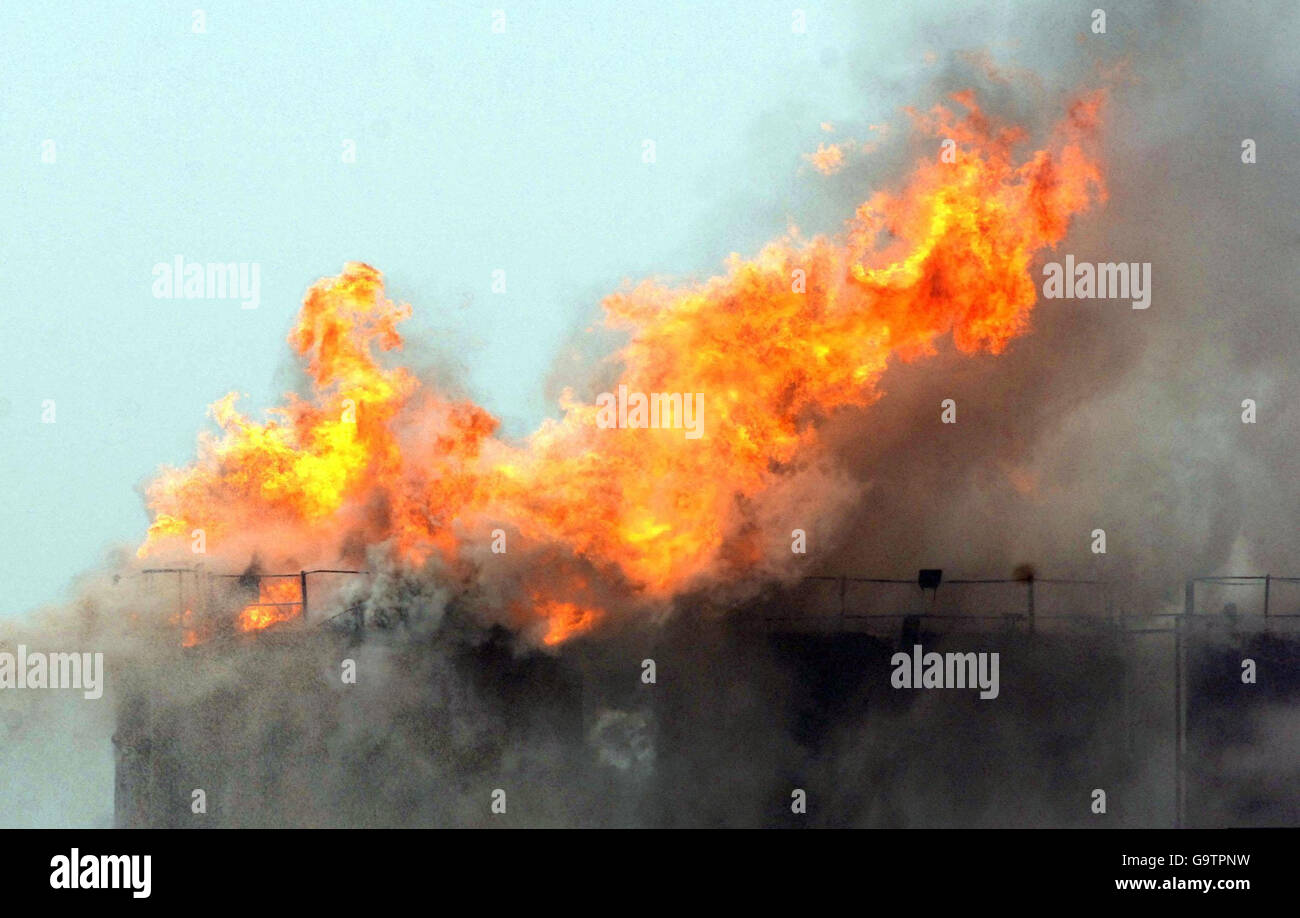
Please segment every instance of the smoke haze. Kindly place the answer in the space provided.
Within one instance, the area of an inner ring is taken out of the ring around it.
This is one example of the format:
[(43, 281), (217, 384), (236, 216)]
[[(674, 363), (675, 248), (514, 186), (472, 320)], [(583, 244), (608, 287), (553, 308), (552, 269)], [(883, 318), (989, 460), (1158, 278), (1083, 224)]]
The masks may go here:
[[(1292, 157), (1300, 14), (1287, 4), (1134, 4), (1110, 11), (1107, 36), (1088, 33), (1090, 5), (1000, 5), (985, 17), (972, 10), (930, 15), (918, 37), (937, 62), (904, 77), (862, 72), (863, 91), (923, 110), (972, 87), (985, 113), (1022, 126), (1041, 144), (1079, 88), (1104, 86), (1109, 94), (1101, 155), (1108, 200), (1074, 219), (1068, 236), (1030, 269), (1039, 290), (1043, 260), (1151, 263), (1152, 307), (1134, 311), (1125, 300), (1038, 300), (1025, 333), (997, 353), (964, 353), (945, 335), (934, 353), (889, 361), (872, 404), (840, 407), (817, 423), (823, 449), (789, 469), (745, 514), (751, 532), (809, 534), (806, 566), (756, 564), (739, 577), (706, 578), (647, 605), (589, 567), (581, 552), (540, 548), (493, 575), (486, 549), (457, 565), (430, 558), (405, 566), (374, 545), (352, 544), (345, 560), (379, 574), (331, 598), (372, 623), (364, 638), (346, 629), (268, 632), (261, 639), (221, 640), (182, 656), (172, 598), (142, 587), (125, 556), (86, 577), (75, 606), (3, 626), (3, 646), (95, 647), (110, 659), (109, 697), (94, 710), (47, 693), (0, 694), (1, 821), (6, 825), (107, 824), (108, 735), (132, 741), (122, 722), (152, 723), (186, 759), (159, 767), (177, 808), (147, 818), (188, 825), (190, 787), (210, 787), (213, 818), (230, 825), (493, 825), (488, 793), (505, 788), (511, 825), (789, 825), (791, 788), (808, 789), (810, 825), (1087, 825), (1090, 789), (1108, 787), (1120, 825), (1163, 825), (1169, 810), (1172, 675), (1165, 635), (1123, 644), (1073, 631), (1026, 640), (929, 635), (925, 649), (1002, 649), (1006, 684), (996, 706), (945, 691), (904, 698), (888, 687), (890, 652), (908, 648), (902, 636), (774, 637), (755, 620), (790, 609), (773, 583), (811, 574), (907, 577), (921, 567), (943, 567), (946, 577), (1009, 577), (1028, 564), (1038, 577), (1096, 578), (1110, 583), (1116, 605), (1133, 617), (1181, 607), (1183, 579), (1196, 574), (1300, 573), (1297, 549), (1300, 333), (1295, 317), (1298, 173)], [(689, 258), (741, 248), (750, 209), (780, 207), (799, 224), (831, 230), (875, 189), (896, 186), (935, 142), (911, 135), (900, 111), (885, 136), (840, 117), (835, 135), (879, 142), (815, 187), (772, 188), (771, 201), (734, 200)], [(1214, 755), (1251, 799), (1202, 799), (1207, 824), (1234, 824), (1247, 810), (1266, 825), (1295, 820), (1297, 803), (1285, 780), (1296, 742), (1294, 698), (1280, 698), (1250, 715), (1251, 727)], [(524, 570), (548, 568), (589, 583), (587, 603), (614, 612), (628, 602), (636, 616), (611, 615), (566, 643), (546, 647), (546, 630), (509, 612)], [(585, 337), (558, 364), (548, 386), (595, 393), (611, 378)], [(339, 682), (341, 659), (356, 661), (357, 685)], [(1259, 163), (1241, 163), (1242, 139), (1258, 142)], [(1242, 424), (1242, 399), (1257, 401), (1258, 423)], [(956, 401), (957, 424), (938, 422), (944, 399)], [(1091, 551), (1093, 529), (1106, 530), (1107, 554)], [(1228, 637), (1203, 642), (1230, 655), (1240, 648)], [(656, 684), (640, 681), (644, 659), (656, 661)]]

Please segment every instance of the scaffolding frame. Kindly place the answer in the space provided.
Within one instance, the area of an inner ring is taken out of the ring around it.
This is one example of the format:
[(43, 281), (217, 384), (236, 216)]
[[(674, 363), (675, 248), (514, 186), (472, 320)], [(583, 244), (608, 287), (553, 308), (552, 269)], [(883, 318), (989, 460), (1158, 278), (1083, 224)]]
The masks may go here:
[[(1034, 635), (1039, 621), (1106, 622), (1114, 633), (1124, 636), (1167, 634), (1173, 637), (1174, 699), (1174, 828), (1186, 826), (1187, 704), (1187, 648), (1189, 631), (1202, 623), (1228, 621), (1235, 632), (1239, 619), (1247, 624), (1257, 621), (1265, 632), (1280, 623), (1300, 618), (1300, 611), (1280, 613), (1272, 610), (1273, 584), (1300, 584), (1300, 577), (1266, 574), (1188, 577), (1185, 581), (1182, 610), (1130, 616), (1114, 602), (1112, 585), (1102, 580), (1033, 577), (952, 579), (943, 582), (946, 586), (1001, 585), (1024, 584), (1024, 604), (1013, 610), (985, 614), (930, 612), (849, 612), (848, 585), (863, 584), (916, 586), (923, 593), (927, 590), (917, 579), (822, 575), (807, 575), (799, 583), (829, 582), (838, 585), (837, 613), (829, 618), (838, 630), (846, 630), (847, 623), (869, 621), (1000, 621), (1012, 629), (1023, 625), (1027, 634)], [(139, 572), (146, 577), (177, 574), (177, 617), (183, 636), (187, 575), (192, 577), (197, 598), (206, 603), (214, 579), (256, 583), (259, 593), (262, 579), (298, 579), (299, 591), (297, 601), (257, 602), (255, 606), (301, 606), (298, 618), (305, 623), (309, 617), (309, 578), (314, 575), (372, 576), (372, 571), (322, 568), (285, 573), (218, 573), (198, 568), (148, 568)], [(1103, 593), (1105, 614), (1044, 613), (1037, 610), (1038, 589), (1069, 585), (1095, 587)], [(1220, 615), (1197, 613), (1197, 586), (1212, 585), (1263, 587), (1262, 612), (1238, 612), (1230, 603)], [(357, 628), (364, 627), (363, 607), (354, 604), (321, 621), (322, 626), (352, 614)], [(808, 619), (803, 615), (762, 616), (765, 625)], [(1125, 677), (1122, 693), (1127, 731), (1128, 681)], [(1132, 627), (1135, 619), (1156, 620), (1156, 626)], [(931, 588), (933, 606), (938, 586)]]
[[(371, 576), (373, 571), (326, 568), (307, 569), (285, 573), (250, 572), (237, 574), (208, 571), (200, 567), (171, 567), (167, 568), (146, 568), (139, 572), (147, 581), (154, 576), (173, 574), (177, 575), (177, 620), (183, 637), (187, 625), (184, 614), (187, 610), (186, 595), (186, 576), (191, 578), (191, 590), (202, 615), (206, 614), (212, 599), (214, 581), (233, 581), (257, 586), (259, 601), (249, 605), (274, 608), (300, 607), (297, 618), (304, 623), (308, 620), (310, 612), (308, 584), (311, 576), (321, 574)], [(293, 579), (298, 581), (298, 598), (284, 601), (260, 602), (261, 584), (263, 580), (284, 580)], [(360, 608), (353, 606), (324, 620), (320, 624), (325, 624), (350, 613), (356, 615), (360, 624)]]
[[(850, 623), (902, 620), (944, 622), (1001, 622), (1010, 629), (1023, 626), (1027, 634), (1034, 635), (1037, 623), (1046, 621), (1107, 623), (1113, 632), (1123, 637), (1156, 634), (1171, 635), (1173, 642), (1174, 803), (1172, 823), (1176, 829), (1187, 825), (1186, 799), (1187, 783), (1187, 649), (1190, 634), (1202, 626), (1227, 622), (1234, 632), (1270, 631), (1300, 617), (1300, 612), (1278, 612), (1273, 609), (1275, 584), (1300, 584), (1300, 577), (1267, 574), (1188, 577), (1185, 581), (1183, 602), (1181, 610), (1130, 615), (1114, 601), (1112, 584), (1099, 580), (1038, 577), (953, 579), (942, 583), (952, 586), (1024, 584), (1023, 604), (1016, 609), (980, 614), (922, 611), (898, 612), (850, 611), (847, 597), (849, 584), (906, 585), (926, 592), (917, 579), (828, 575), (813, 575), (802, 578), (800, 584), (829, 583), (838, 585), (837, 611), (833, 616), (814, 616), (833, 625), (833, 630), (847, 630)], [(1078, 585), (1095, 587), (1104, 594), (1105, 614), (1046, 614), (1036, 610), (1039, 587)], [(1197, 587), (1212, 585), (1263, 588), (1261, 612), (1240, 612), (1230, 604), (1220, 614), (1197, 612)], [(763, 615), (763, 622), (769, 626), (782, 622), (807, 620), (810, 616), (796, 615)], [(1129, 685), (1126, 677), (1121, 691), (1127, 729)], [(1137, 623), (1144, 618), (1155, 625)]]

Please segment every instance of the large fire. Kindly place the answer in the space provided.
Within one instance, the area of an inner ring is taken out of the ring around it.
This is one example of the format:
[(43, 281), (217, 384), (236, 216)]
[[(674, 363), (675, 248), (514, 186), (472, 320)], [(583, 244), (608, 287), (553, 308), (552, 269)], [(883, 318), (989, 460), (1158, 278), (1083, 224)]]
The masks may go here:
[[(510, 553), (543, 559), (521, 574), (511, 607), (548, 644), (585, 631), (611, 613), (590, 590), (588, 572), (615, 583), (641, 602), (665, 599), (713, 578), (742, 576), (767, 550), (745, 515), (786, 472), (817, 457), (820, 420), (839, 407), (870, 404), (891, 356), (910, 359), (933, 352), (938, 338), (949, 333), (962, 352), (999, 351), (1027, 329), (1036, 294), (1031, 263), (1065, 236), (1070, 218), (1105, 197), (1102, 175), (1091, 148), (1104, 98), (1099, 92), (1078, 99), (1041, 149), (1021, 152), (1026, 133), (983, 114), (970, 91), (951, 96), (954, 105), (911, 114), (918, 133), (937, 140), (896, 192), (878, 192), (861, 205), (840, 236), (803, 239), (793, 230), (749, 260), (732, 255), (722, 276), (679, 288), (648, 281), (605, 299), (606, 322), (627, 333), (627, 343), (614, 356), (618, 384), (640, 393), (702, 393), (702, 437), (687, 439), (680, 429), (606, 429), (597, 424), (597, 405), (565, 391), (560, 415), (517, 444), (496, 436), (497, 421), (474, 403), (440, 394), (379, 354), (403, 347), (398, 326), (410, 310), (385, 298), (380, 272), (357, 262), (310, 288), (289, 341), (311, 379), (309, 396), (292, 395), (262, 423), (238, 412), (233, 393), (211, 407), (220, 434), (201, 436), (197, 461), (183, 469), (164, 469), (146, 495), (154, 517), (141, 557), (188, 550), (193, 531), (202, 528), (210, 553), (245, 563), (254, 550), (263, 558), (338, 559), (345, 546), (386, 544), (396, 562), (416, 566), (434, 557), (454, 570), (482, 554), (496, 528), (510, 534)], [(262, 628), (292, 609), (265, 597), (240, 615), (240, 628)], [(955, 162), (943, 161), (939, 137), (957, 142)]]

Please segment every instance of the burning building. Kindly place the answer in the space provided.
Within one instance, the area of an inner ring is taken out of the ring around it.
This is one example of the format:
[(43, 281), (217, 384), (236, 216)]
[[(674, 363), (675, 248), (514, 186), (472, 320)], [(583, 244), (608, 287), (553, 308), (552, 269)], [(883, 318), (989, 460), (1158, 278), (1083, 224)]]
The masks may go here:
[[(562, 413), (522, 440), (503, 438), (491, 413), (396, 362), (411, 307), (388, 299), (379, 270), (357, 262), (310, 288), (289, 338), (305, 382), (262, 422), (243, 415), (230, 395), (211, 407), (219, 432), (201, 438), (194, 463), (162, 472), (146, 490), (152, 521), (138, 556), (155, 594), (175, 587), (174, 648), (133, 671), (119, 699), (116, 814), (119, 825), (822, 825), (826, 826), (1251, 824), (1293, 821), (1297, 801), (1270, 756), (1216, 768), (1200, 739), (1231, 710), (1246, 751), (1293, 707), (1295, 645), (1279, 615), (1202, 616), (1193, 591), (1181, 607), (1128, 568), (1070, 578), (946, 579), (930, 568), (916, 580), (816, 578), (807, 544), (888, 546), (855, 526), (854, 509), (880, 499), (869, 475), (841, 461), (846, 439), (916, 457), (930, 445), (906, 423), (868, 427), (887, 369), (1003, 356), (1029, 331), (1038, 294), (1033, 274), (1078, 218), (1108, 199), (1099, 145), (1108, 93), (1075, 93), (1053, 125), (1021, 126), (993, 115), (966, 89), (912, 118), (918, 140), (957, 155), (922, 155), (894, 189), (868, 196), (837, 236), (788, 235), (700, 284), (631, 286), (604, 301), (607, 322), (627, 343), (561, 398)], [(896, 655), (917, 652), (997, 654), (1002, 663), (996, 699), (971, 691), (914, 691), (890, 683)], [(1274, 676), (1272, 693), (1222, 703), (1221, 670), (1245, 651)], [(683, 436), (678, 417), (656, 425), (623, 393), (690, 397), (699, 436)], [(992, 452), (988, 468), (1028, 504), (1038, 488), (1025, 463)], [(619, 423), (600, 421), (615, 391)], [(213, 574), (191, 569), (197, 544)]]
[[(1091, 584), (1013, 580), (960, 581), (929, 592), (906, 580), (813, 580), (748, 604), (710, 626), (642, 631), (629, 641), (576, 640), (558, 649), (521, 652), (507, 630), (478, 627), (451, 602), (438, 630), (371, 614), (360, 604), (308, 617), (299, 593), (295, 618), (254, 632), (239, 629), (245, 611), (229, 616), (236, 626), (183, 649), (196, 621), (183, 622), (176, 657), (134, 674), (119, 711), (115, 818), (120, 826), (484, 826), (497, 825), (670, 826), (1035, 826), (1268, 825), (1294, 822), (1300, 798), (1285, 777), (1255, 763), (1289, 740), (1261, 732), (1300, 696), (1294, 614), (1264, 608), (1216, 614), (1192, 608), (1175, 615), (1128, 617)], [(978, 692), (902, 692), (889, 676), (898, 654), (923, 648), (997, 653), (1004, 662), (994, 705)], [(1235, 676), (1243, 655), (1269, 674), (1269, 691), (1254, 694)], [(1210, 594), (1252, 585), (1237, 579), (1199, 584)], [(1109, 795), (1104, 813), (1089, 806), (1098, 788)], [(340, 662), (361, 672), (353, 683), (336, 672)], [(493, 793), (503, 793), (504, 811), (492, 810)], [(791, 793), (803, 794), (805, 808), (791, 808)], [(1274, 588), (1297, 581), (1268, 578)]]

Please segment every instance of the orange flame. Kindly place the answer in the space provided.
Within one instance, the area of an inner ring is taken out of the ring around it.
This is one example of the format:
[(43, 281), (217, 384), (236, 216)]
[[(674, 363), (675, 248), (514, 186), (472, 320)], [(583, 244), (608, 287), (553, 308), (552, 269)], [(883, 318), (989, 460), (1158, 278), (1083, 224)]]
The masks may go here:
[(550, 600), (536, 603), (534, 609), (548, 625), (542, 639), (544, 644), (550, 646), (558, 644), (578, 634), (588, 631), (599, 621), (603, 614), (599, 609), (580, 606), (573, 602)]
[(239, 614), (236, 620), (236, 627), (243, 632), (262, 630), (275, 624), (296, 619), (302, 615), (302, 599), (299, 582), (295, 579), (276, 577), (264, 577), (259, 580), (259, 602), (247, 605)]
[(182, 630), (182, 646), (187, 648), (196, 646), (201, 640), (198, 629), (194, 627), (194, 614), (191, 608), (185, 608), (183, 612), (169, 617), (169, 624), (181, 626)]
[(845, 160), (844, 150), (841, 145), (833, 144), (828, 145), (820, 144), (814, 153), (805, 154), (804, 158), (813, 165), (815, 169), (824, 175), (833, 175), (843, 167)]
[[(606, 298), (607, 323), (628, 332), (627, 344), (614, 356), (629, 392), (703, 394), (702, 437), (688, 440), (680, 429), (602, 429), (597, 406), (565, 390), (561, 414), (517, 445), (495, 437), (497, 421), (479, 406), (423, 388), (410, 371), (383, 363), (376, 353), (402, 347), (397, 325), (410, 310), (385, 298), (379, 271), (358, 263), (310, 288), (289, 342), (310, 373), (310, 396), (292, 395), (261, 424), (238, 413), (233, 393), (212, 406), (220, 434), (201, 436), (197, 460), (185, 469), (165, 469), (147, 490), (154, 519), (139, 554), (152, 556), (187, 547), (191, 530), (204, 529), (210, 551), (246, 560), (251, 551), (333, 560), (349, 546), (386, 543), (397, 560), (416, 566), (432, 556), (454, 564), (482, 550), (495, 526), (512, 532), (512, 559), (537, 548), (560, 554), (639, 597), (662, 600), (714, 578), (744, 575), (763, 555), (750, 524), (753, 508), (787, 473), (817, 456), (819, 422), (840, 407), (870, 405), (890, 358), (911, 359), (934, 352), (939, 338), (950, 333), (959, 350), (999, 352), (1027, 329), (1036, 297), (1031, 263), (1064, 238), (1070, 218), (1105, 197), (1099, 163), (1089, 151), (1104, 97), (1098, 92), (1076, 102), (1044, 147), (1017, 158), (1026, 132), (994, 122), (966, 91), (952, 96), (962, 114), (941, 106), (911, 116), (920, 133), (957, 142), (956, 162), (943, 162), (937, 141), (896, 193), (879, 192), (859, 207), (840, 238), (801, 239), (795, 230), (748, 260), (732, 255), (725, 273), (699, 284), (673, 288), (649, 281)], [(605, 617), (601, 604), (576, 594), (556, 596), (551, 569), (540, 565), (519, 576), (525, 616), (545, 622), (544, 643), (559, 643)], [(240, 628), (264, 628), (290, 607), (255, 604), (241, 612)]]

